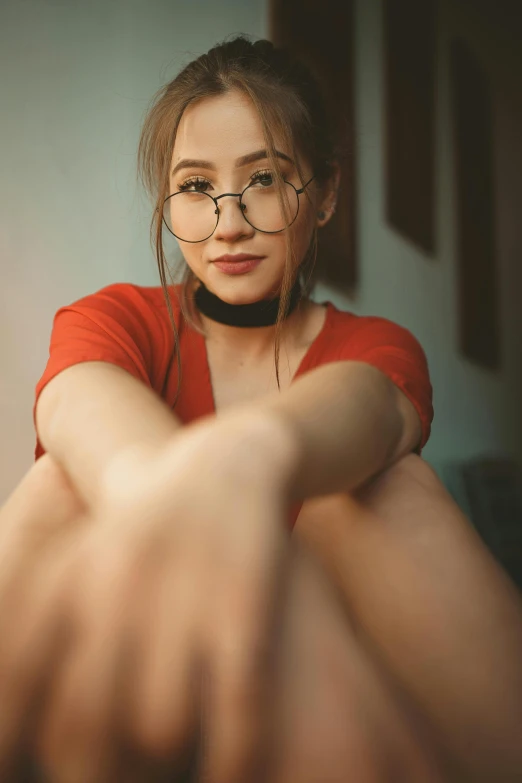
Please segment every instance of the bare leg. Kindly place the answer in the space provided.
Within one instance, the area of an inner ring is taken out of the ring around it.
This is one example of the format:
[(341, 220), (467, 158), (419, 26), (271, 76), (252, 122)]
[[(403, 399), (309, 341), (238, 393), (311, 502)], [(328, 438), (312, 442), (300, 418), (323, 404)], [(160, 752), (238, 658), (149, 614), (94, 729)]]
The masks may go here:
[(23, 531), (47, 531), (53, 529), (60, 530), (63, 525), (67, 525), (86, 511), (85, 506), (74, 491), (69, 479), (59, 465), (46, 453), (34, 464), (22, 479), (0, 509), (0, 535), (13, 534), (14, 530)]
[[(304, 543), (295, 538), (290, 562), (289, 593), (282, 632), (281, 652), (277, 669), (279, 699), (274, 720), (279, 750), (273, 783), (345, 783), (347, 776), (358, 783), (385, 783), (396, 780), (420, 783), (446, 783), (448, 779), (440, 776), (432, 751), (395, 698), (385, 679), (357, 643), (340, 601), (326, 573)], [(82, 520), (85, 510), (59, 466), (50, 457), (43, 457), (32, 468), (0, 511), (0, 528), (4, 531), (25, 531), (31, 540), (43, 542), (48, 535), (56, 535)], [(141, 757), (138, 751), (131, 761), (123, 759), (120, 782), (167, 779), (154, 762)], [(32, 779), (24, 770), (24, 781)]]
[(282, 656), (279, 663), (280, 699), (274, 723), (279, 734), (280, 754), (276, 772), (270, 779), (270, 783), (397, 783), (446, 783), (450, 781), (434, 748), (420, 726), (414, 722), (379, 668), (359, 643), (344, 612), (341, 597), (337, 594), (326, 570), (320, 566), (316, 557), (298, 537), (294, 537), (289, 594), (283, 634)]
[(366, 639), (373, 652), (427, 718), (438, 741), (462, 772), (459, 780), (482, 781), (513, 781), (522, 779), (522, 603), (520, 595), (491, 555), (429, 466), (421, 458), (410, 455), (382, 474), (356, 496), (338, 495), (306, 502), (297, 524), (299, 533), (321, 557), (345, 598), (345, 604), (361, 637)]

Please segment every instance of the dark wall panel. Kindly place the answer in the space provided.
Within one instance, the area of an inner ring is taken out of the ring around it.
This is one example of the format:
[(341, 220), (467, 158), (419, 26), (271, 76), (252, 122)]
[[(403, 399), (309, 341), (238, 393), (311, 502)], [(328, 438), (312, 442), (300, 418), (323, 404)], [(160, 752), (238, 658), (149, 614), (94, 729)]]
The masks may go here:
[(465, 43), (459, 39), (451, 44), (451, 71), (455, 181), (456, 191), (456, 220), (460, 347), (465, 356), (483, 366), (494, 369), (501, 366), (498, 289), (495, 249), (493, 161), (493, 118), (489, 85), (477, 59)]
[(336, 212), (328, 224), (319, 231), (318, 246), (317, 277), (349, 292), (357, 282), (356, 238), (355, 171), (353, 122), (354, 118), (353, 97), (354, 93), (353, 36), (353, 0), (322, 0), (321, 4), (314, 0), (271, 0), (270, 11), (270, 38), (277, 45), (284, 46), (292, 51), (309, 66), (320, 83), (324, 93), (327, 105), (339, 134), (344, 153), (341, 165), (342, 182)]
[(387, 221), (398, 231), (430, 254), (435, 253), (435, 193), (434, 180), (435, 158), (435, 108), (436, 4), (434, 0), (386, 0), (383, 4), (384, 16), (384, 51), (385, 135), (385, 208)]

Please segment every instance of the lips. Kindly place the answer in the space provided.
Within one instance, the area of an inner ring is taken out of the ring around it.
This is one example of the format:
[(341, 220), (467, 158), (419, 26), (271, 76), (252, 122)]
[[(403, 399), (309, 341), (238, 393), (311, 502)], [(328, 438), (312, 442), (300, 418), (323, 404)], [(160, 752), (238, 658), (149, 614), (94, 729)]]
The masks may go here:
[(212, 263), (237, 263), (250, 260), (259, 260), (265, 257), (261, 256), (258, 256), (250, 254), (225, 254), (213, 260), (212, 259)]

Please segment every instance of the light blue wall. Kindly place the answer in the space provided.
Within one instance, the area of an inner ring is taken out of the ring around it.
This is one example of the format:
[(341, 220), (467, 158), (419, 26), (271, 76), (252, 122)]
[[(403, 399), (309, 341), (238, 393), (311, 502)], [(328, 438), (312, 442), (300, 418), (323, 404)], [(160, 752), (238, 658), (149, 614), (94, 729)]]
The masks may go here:
[(267, 37), (266, 0), (6, 0), (2, 0), (0, 11), (1, 188), (0, 193), (0, 360), (0, 504), (33, 463), (34, 433), (31, 416), (35, 386), (45, 367), (53, 315), (59, 307), (116, 280), (146, 285), (159, 285), (157, 268), (149, 242), (150, 207), (136, 182), (136, 151), (142, 121), (153, 94), (186, 63), (227, 36), (241, 32)]

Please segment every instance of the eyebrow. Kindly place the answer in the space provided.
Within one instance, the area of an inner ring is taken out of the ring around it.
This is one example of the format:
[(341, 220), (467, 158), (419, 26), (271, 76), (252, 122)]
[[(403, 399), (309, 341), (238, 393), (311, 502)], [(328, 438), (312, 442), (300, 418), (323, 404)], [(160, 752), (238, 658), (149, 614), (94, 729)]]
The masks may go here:
[[(216, 167), (212, 162), (198, 159), (183, 159), (176, 164), (171, 173), (173, 177), (180, 169), (189, 168), (203, 168), (216, 171)], [(236, 159), (235, 167), (239, 168), (260, 160), (268, 159), (268, 154), (266, 150), (260, 150)], [(277, 157), (293, 164), (294, 160), (282, 152), (276, 149), (275, 153)]]

